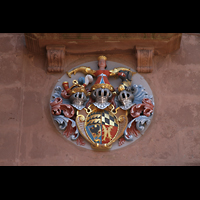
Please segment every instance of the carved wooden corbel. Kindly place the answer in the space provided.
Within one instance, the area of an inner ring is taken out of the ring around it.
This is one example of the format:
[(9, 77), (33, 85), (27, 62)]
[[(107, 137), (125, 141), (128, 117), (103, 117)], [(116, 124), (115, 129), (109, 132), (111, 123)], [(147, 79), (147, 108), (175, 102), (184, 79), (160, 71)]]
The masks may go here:
[(62, 72), (63, 70), (64, 61), (65, 55), (65, 46), (63, 45), (49, 45), (47, 46), (46, 47), (47, 53), (48, 65), (48, 69), (47, 67), (48, 72)]
[(137, 55), (137, 72), (145, 73), (152, 72), (153, 70), (153, 60), (152, 62), (154, 52), (154, 48), (152, 47), (137, 47), (136, 45)]

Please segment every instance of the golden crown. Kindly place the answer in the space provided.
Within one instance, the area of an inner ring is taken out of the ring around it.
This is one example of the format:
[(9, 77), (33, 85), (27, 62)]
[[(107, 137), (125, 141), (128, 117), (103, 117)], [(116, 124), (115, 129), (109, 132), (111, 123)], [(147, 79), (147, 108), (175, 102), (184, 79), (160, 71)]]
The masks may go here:
[(107, 57), (102, 55), (103, 56), (99, 56), (98, 59), (98, 60), (102, 59), (106, 61), (107, 59)]
[(79, 85), (78, 86), (73, 88), (71, 91), (70, 93), (69, 91), (70, 95), (74, 94), (78, 92), (84, 92), (87, 97), (87, 92), (84, 86), (80, 85), (82, 86)]
[(105, 88), (109, 89), (112, 93), (114, 90), (113, 86), (109, 84), (101, 83), (103, 84), (94, 84), (91, 88), (92, 91), (96, 90), (94, 89), (103, 88), (104, 89)]
[[(73, 82), (73, 85), (68, 89), (67, 90), (68, 94), (71, 95), (78, 92), (84, 92), (87, 97), (87, 92), (84, 85), (82, 85), (78, 84), (78, 81), (77, 80), (73, 80), (72, 84)], [(67, 82), (63, 82), (64, 85), (68, 83)]]

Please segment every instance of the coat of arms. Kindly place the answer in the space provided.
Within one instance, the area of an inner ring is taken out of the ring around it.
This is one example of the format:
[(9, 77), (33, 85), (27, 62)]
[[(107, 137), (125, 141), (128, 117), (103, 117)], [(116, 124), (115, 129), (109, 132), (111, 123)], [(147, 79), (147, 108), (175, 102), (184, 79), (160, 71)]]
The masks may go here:
[[(101, 150), (107, 150), (112, 148), (112, 145), (118, 141), (118, 146), (122, 146), (127, 141), (132, 141), (139, 138), (146, 126), (149, 124), (153, 114), (154, 105), (153, 96), (147, 93), (142, 85), (132, 84), (132, 80), (136, 72), (124, 67), (119, 67), (108, 70), (107, 67), (107, 57), (103, 56), (98, 56), (98, 70), (91, 69), (89, 66), (80, 66), (69, 72), (67, 74), (70, 80), (77, 73), (82, 73), (78, 80), (74, 79), (70, 84), (68, 81), (63, 81), (61, 86), (56, 86), (50, 103), (52, 118), (59, 124), (58, 128), (62, 131), (62, 135), (66, 137), (71, 137), (71, 140), (76, 141), (79, 146), (84, 146), (86, 142), (91, 145), (92, 149)], [(116, 87), (109, 82), (109, 77), (113, 77), (121, 80), (120, 84)]]

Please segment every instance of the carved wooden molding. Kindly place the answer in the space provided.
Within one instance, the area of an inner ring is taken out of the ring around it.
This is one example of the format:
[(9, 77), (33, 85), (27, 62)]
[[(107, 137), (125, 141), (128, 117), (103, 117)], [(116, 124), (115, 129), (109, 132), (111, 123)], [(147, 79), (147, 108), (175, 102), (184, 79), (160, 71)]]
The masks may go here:
[(137, 47), (136, 45), (137, 55), (137, 72), (140, 72), (145, 73), (152, 72), (153, 70), (153, 63), (152, 61), (154, 52), (154, 48), (152, 47)]
[(62, 72), (63, 70), (64, 61), (65, 55), (65, 46), (63, 45), (49, 45), (47, 46), (46, 47), (47, 53), (48, 65), (48, 69), (47, 67), (48, 72)]

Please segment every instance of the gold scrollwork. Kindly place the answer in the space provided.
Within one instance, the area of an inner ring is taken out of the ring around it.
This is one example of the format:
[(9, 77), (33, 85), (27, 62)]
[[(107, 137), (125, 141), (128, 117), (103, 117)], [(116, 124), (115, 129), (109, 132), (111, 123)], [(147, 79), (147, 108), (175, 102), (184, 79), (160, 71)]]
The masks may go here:
[(118, 121), (120, 122), (123, 122), (125, 119), (124, 115), (122, 115), (118, 117)]
[(85, 117), (83, 115), (79, 115), (79, 118), (81, 122), (85, 122)]

